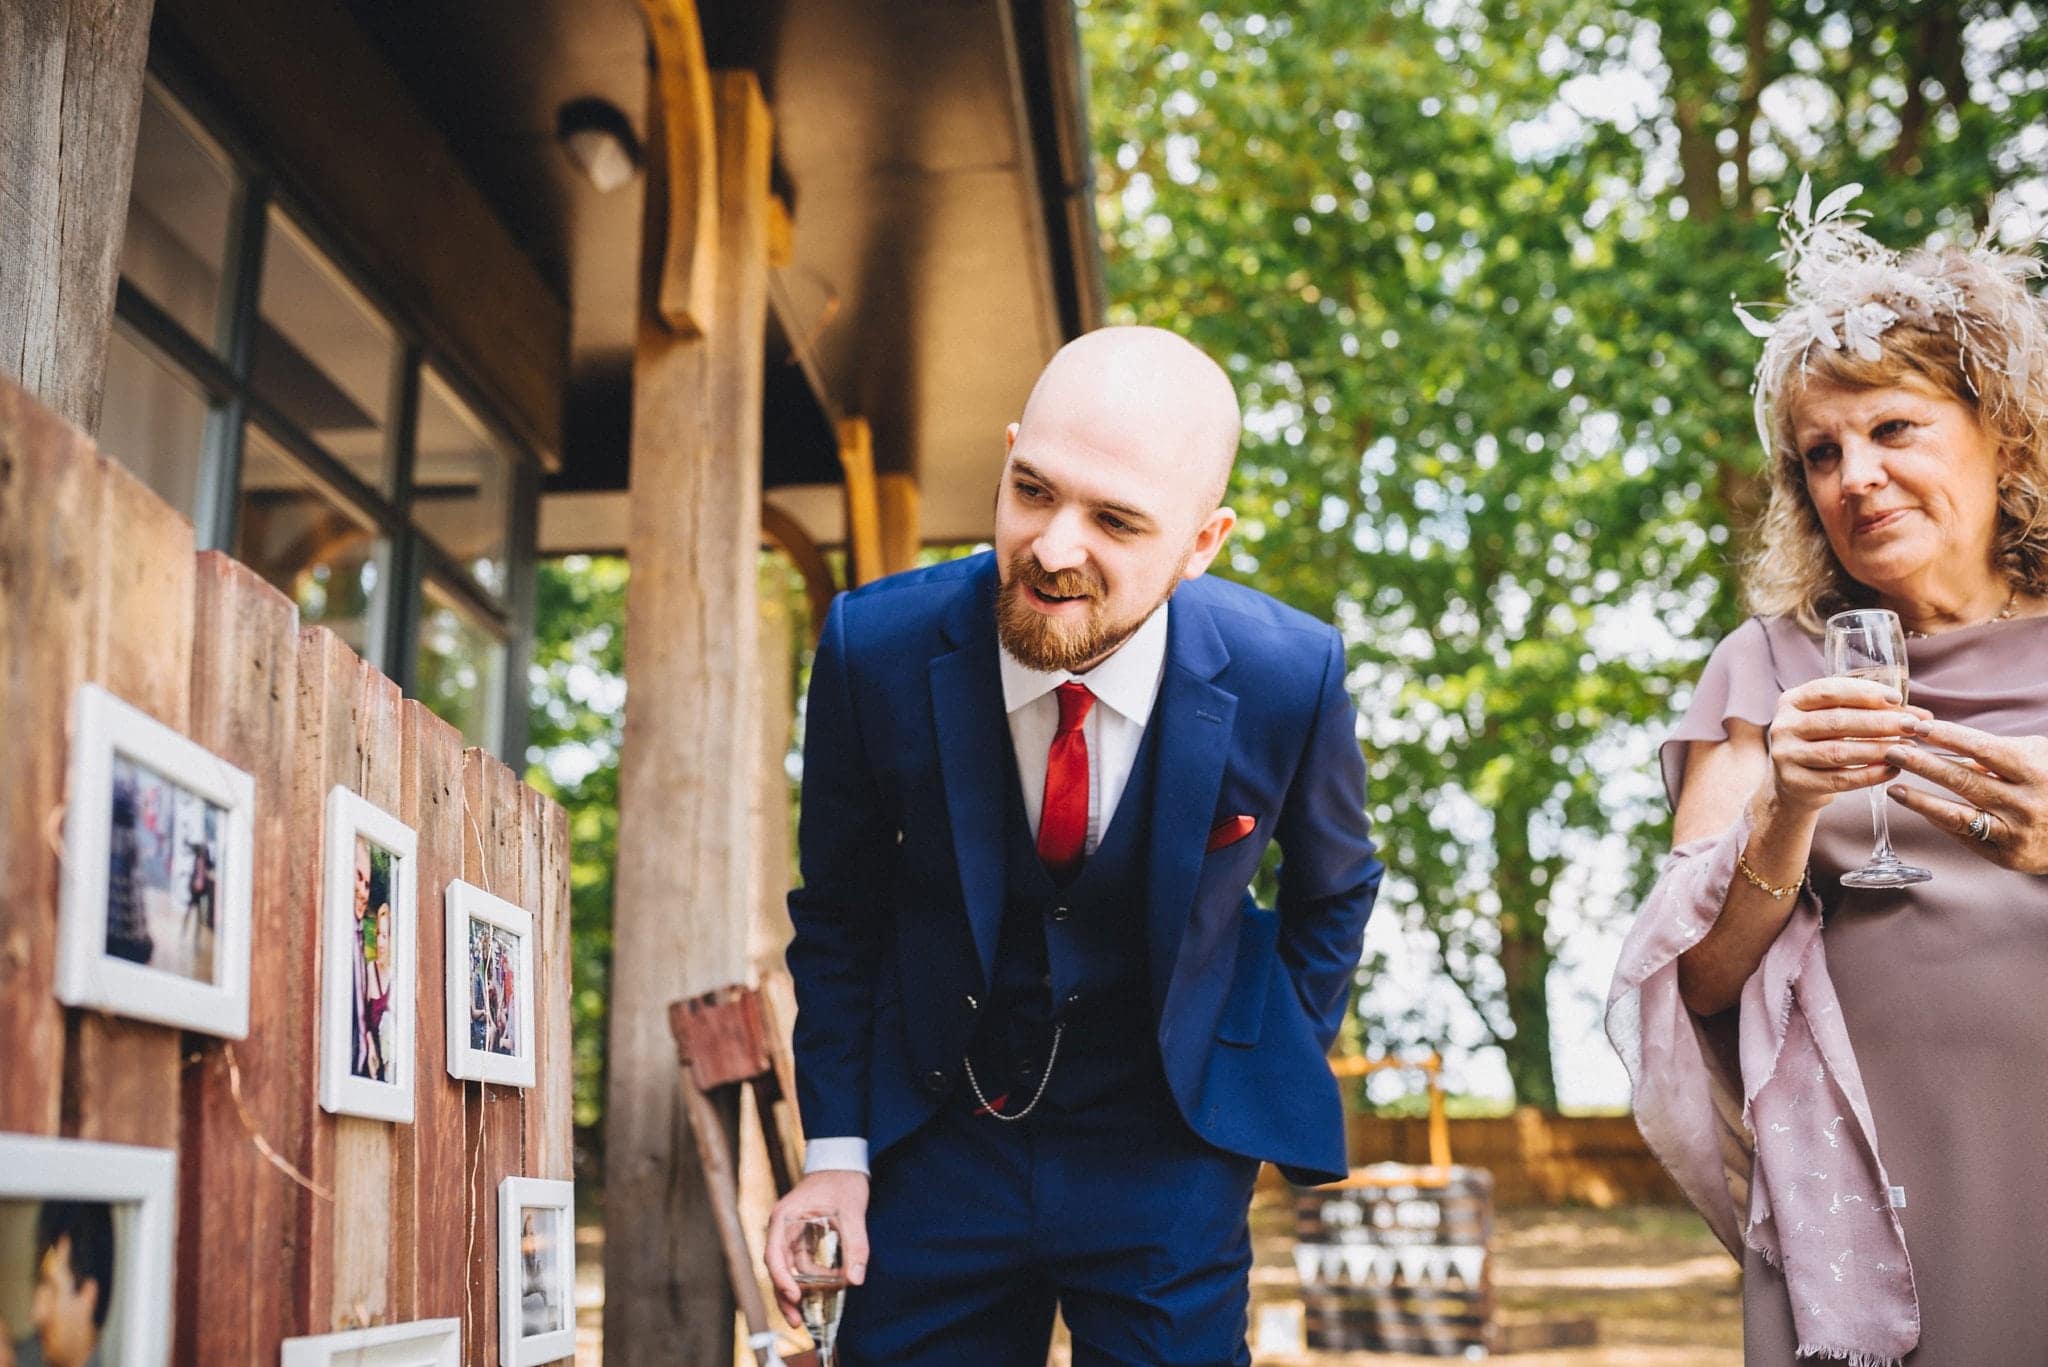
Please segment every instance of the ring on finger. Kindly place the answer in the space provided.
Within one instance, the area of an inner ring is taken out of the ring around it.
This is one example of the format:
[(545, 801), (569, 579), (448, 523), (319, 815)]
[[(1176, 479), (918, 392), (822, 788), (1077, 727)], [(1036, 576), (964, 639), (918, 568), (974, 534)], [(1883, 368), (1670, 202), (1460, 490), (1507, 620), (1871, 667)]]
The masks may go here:
[(1990, 814), (1982, 808), (1977, 808), (1967, 828), (1967, 834), (1986, 844), (1992, 843)]

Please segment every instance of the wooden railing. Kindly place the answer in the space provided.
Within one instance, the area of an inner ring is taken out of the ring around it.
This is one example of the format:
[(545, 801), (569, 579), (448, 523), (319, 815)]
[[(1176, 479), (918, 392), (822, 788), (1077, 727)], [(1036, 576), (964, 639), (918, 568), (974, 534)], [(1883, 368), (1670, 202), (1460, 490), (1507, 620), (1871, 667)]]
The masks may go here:
[[(466, 1365), (498, 1361), (497, 1188), (505, 1175), (571, 1178), (569, 857), (566, 815), (355, 655), (328, 629), (301, 627), (293, 604), (244, 566), (218, 553), (195, 554), (191, 525), (79, 433), (12, 385), (0, 380), (0, 685), (8, 759), (0, 805), (0, 1131), (147, 1145), (176, 1151), (179, 1177), (173, 1361), (274, 1367), (284, 1337), (438, 1317), (461, 1317)], [(250, 1020), (247, 1038), (232, 1042), (58, 1004), (53, 993), (69, 704), (79, 685), (91, 680), (254, 776), (255, 806)], [(316, 1105), (323, 803), (331, 786), (343, 784), (417, 830), (418, 910), (414, 1123), (331, 1115)], [(451, 1080), (446, 1067), (442, 894), (459, 877), (529, 910), (535, 927), (536, 1086), (530, 1090)]]

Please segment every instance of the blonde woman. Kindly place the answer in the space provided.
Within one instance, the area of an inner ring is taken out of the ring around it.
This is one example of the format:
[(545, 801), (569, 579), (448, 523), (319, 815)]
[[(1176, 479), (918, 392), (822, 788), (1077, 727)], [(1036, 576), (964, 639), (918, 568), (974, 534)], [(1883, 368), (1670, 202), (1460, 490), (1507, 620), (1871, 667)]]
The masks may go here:
[[(2041, 262), (1989, 247), (1896, 255), (1863, 234), (1848, 189), (1813, 207), (1806, 187), (1784, 218), (1790, 302), (1773, 322), (1742, 316), (1766, 344), (1755, 391), (1771, 491), (1744, 586), (1755, 616), (1718, 645), (1662, 758), (1674, 815), (1674, 851), (1624, 948), (1609, 1006), (1608, 1030), (1631, 1073), (1640, 1128), (1719, 1235), (1744, 1262), (1745, 1362), (1777, 1367), (1804, 1356), (1931, 1367), (2048, 1361), (2048, 1301), (2038, 1280), (2048, 1201), (2031, 1159), (2048, 1127), (2048, 1090), (2037, 1082), (2048, 1043), (2048, 570), (2048, 306), (2028, 287)], [(1829, 614), (1872, 606), (1895, 611), (1908, 631), (1911, 703), (1873, 682), (1825, 676), (1820, 633)], [(1867, 789), (1883, 785), (1900, 857), (1933, 872), (1932, 881), (1892, 890), (1843, 887), (1872, 847)]]

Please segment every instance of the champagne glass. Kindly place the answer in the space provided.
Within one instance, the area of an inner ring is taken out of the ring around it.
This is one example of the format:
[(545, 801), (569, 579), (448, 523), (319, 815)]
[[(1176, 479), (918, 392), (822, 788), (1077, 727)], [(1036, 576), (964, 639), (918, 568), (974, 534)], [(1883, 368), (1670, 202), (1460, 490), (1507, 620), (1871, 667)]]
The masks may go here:
[[(1902, 705), (1907, 699), (1909, 679), (1905, 632), (1897, 614), (1885, 609), (1863, 609), (1834, 614), (1827, 620), (1824, 647), (1826, 667), (1831, 676), (1867, 679), (1895, 690)], [(1931, 880), (1931, 871), (1901, 862), (1891, 847), (1887, 800), (1881, 784), (1868, 788), (1874, 824), (1874, 849), (1868, 863), (1843, 875), (1842, 885), (1859, 888), (1897, 888)]]
[(836, 1338), (848, 1284), (843, 1265), (841, 1236), (834, 1217), (828, 1214), (798, 1216), (789, 1222), (789, 1265), (800, 1292), (800, 1309), (805, 1326), (818, 1350), (820, 1367), (836, 1367)]

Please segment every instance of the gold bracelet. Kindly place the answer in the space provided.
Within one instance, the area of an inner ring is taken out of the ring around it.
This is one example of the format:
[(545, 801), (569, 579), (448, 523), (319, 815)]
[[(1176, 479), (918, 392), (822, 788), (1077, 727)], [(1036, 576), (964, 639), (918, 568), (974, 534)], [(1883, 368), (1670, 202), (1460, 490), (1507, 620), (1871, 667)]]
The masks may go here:
[(1737, 871), (1750, 883), (1775, 900), (1780, 900), (1798, 891), (1805, 881), (1805, 871), (1791, 883), (1781, 887), (1772, 885), (1763, 879), (1748, 863), (1745, 852), (1738, 850)]

